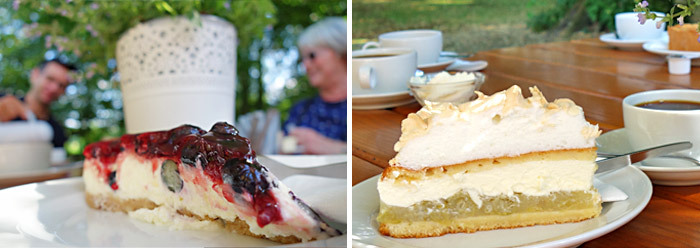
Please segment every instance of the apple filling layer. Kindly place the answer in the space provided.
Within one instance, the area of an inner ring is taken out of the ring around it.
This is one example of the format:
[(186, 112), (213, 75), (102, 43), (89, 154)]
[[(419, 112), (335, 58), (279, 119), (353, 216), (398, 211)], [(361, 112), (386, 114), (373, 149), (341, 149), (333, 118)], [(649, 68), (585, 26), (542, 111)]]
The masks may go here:
[(600, 208), (598, 195), (595, 190), (587, 191), (556, 192), (542, 196), (534, 196), (517, 193), (512, 196), (503, 195), (494, 197), (483, 197), (480, 207), (473, 201), (468, 193), (461, 192), (448, 198), (435, 201), (423, 201), (408, 207), (399, 207), (382, 204), (377, 220), (381, 223), (392, 224), (415, 221), (433, 221), (448, 224), (457, 219), (475, 216), (496, 215), (507, 215), (519, 213), (532, 213), (539, 212), (596, 209)]

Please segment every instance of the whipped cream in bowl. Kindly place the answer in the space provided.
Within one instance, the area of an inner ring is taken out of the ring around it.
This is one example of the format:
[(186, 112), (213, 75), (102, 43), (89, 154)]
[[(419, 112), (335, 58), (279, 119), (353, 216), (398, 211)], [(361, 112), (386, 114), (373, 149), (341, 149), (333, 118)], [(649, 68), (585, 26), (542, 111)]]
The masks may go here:
[(422, 106), (426, 106), (426, 101), (433, 103), (448, 103), (459, 104), (467, 102), (474, 99), (475, 95), (475, 91), (479, 89), (485, 80), (485, 75), (479, 72), (462, 72), (452, 73), (445, 71), (441, 71), (443, 72), (427, 74), (423, 76), (413, 76), (409, 82), (409, 87), (413, 95)]

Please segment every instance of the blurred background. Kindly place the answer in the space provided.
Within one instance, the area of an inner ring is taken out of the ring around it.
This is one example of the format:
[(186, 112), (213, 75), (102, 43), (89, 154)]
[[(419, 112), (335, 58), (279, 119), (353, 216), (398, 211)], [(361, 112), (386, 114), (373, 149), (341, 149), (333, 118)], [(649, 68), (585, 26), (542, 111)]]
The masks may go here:
[[(614, 31), (614, 14), (621, 12), (632, 12), (635, 4), (635, 0), (423, 0), (403, 1), (381, 0), (352, 0), (353, 21), (352, 44), (354, 50), (361, 48), (362, 44), (370, 40), (376, 40), (378, 35), (386, 32), (409, 29), (435, 29), (443, 31), (443, 51), (454, 51), (460, 53), (473, 53), (479, 51), (530, 44), (596, 37), (603, 33)], [(674, 2), (684, 3), (687, 1), (649, 0), (651, 10), (667, 13)], [(690, 22), (698, 22), (699, 17), (691, 18)]]
[(236, 106), (236, 115), (240, 116), (255, 110), (263, 110), (274, 107), (280, 110), (283, 122), (286, 117), (287, 111), (296, 101), (316, 95), (315, 89), (308, 84), (296, 45), (297, 36), (306, 27), (326, 16), (347, 16), (347, 2), (336, 0), (313, 1), (295, 0), (266, 0), (244, 1), (219, 0), (185, 1), (94, 1), (74, 0), (38, 1), (0, 0), (0, 93), (23, 96), (29, 88), (29, 71), (41, 61), (57, 58), (77, 65), (79, 73), (77, 82), (67, 87), (64, 96), (52, 105), (52, 113), (64, 126), (69, 137), (64, 146), (69, 158), (81, 159), (84, 146), (95, 141), (121, 136), (125, 131), (118, 71), (114, 57), (114, 46), (121, 33), (139, 23), (163, 16), (184, 15), (193, 19), (202, 14), (213, 14), (232, 22), (238, 33)]

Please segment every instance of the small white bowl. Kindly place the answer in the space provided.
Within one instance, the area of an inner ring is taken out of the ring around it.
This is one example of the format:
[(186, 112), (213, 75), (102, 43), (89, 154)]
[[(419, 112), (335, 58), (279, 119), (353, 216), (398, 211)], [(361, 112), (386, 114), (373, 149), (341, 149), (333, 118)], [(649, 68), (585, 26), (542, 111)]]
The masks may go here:
[[(485, 80), (485, 74), (478, 72), (457, 72), (460, 73), (466, 73), (474, 76), (472, 80), (461, 81), (457, 82), (428, 84), (439, 73), (433, 73), (425, 75), (425, 76), (413, 77), (409, 83), (409, 87), (412, 94), (421, 105), (425, 106), (425, 101), (429, 101), (435, 103), (443, 103), (448, 102), (456, 105), (473, 100), (475, 96), (475, 91), (479, 90)], [(453, 75), (455, 73), (449, 73)]]
[(53, 148), (51, 144), (47, 142), (35, 141), (23, 142), (0, 143), (0, 173), (35, 171), (44, 170), (49, 168), (51, 160), (51, 153)]

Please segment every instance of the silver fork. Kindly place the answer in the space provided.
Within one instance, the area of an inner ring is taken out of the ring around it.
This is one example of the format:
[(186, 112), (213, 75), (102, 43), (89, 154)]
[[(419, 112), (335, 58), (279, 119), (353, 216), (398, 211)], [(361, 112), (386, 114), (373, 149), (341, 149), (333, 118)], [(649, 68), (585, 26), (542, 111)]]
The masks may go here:
[[(700, 166), (700, 160), (691, 157), (680, 155), (662, 155), (657, 157), (664, 158), (679, 159), (688, 161), (689, 162), (693, 163), (697, 166)], [(608, 158), (618, 156), (620, 155), (607, 153), (602, 152), (598, 152), (596, 156), (603, 158)]]

